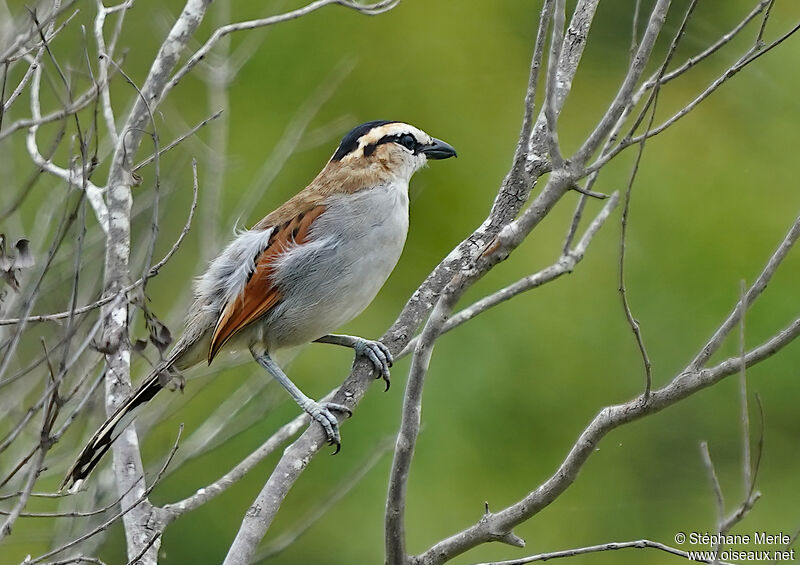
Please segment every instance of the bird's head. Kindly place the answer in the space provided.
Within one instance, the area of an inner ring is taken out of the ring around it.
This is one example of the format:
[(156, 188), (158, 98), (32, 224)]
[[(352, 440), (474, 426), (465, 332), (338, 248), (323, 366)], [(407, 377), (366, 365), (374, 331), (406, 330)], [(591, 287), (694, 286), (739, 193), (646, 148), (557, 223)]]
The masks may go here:
[(456, 156), (456, 150), (445, 142), (432, 137), (423, 131), (409, 124), (401, 122), (380, 120), (365, 123), (358, 126), (345, 135), (330, 161), (332, 165), (337, 164), (352, 171), (364, 170), (379, 171), (384, 174), (407, 182), (414, 173), (426, 164), (429, 159), (444, 159)]

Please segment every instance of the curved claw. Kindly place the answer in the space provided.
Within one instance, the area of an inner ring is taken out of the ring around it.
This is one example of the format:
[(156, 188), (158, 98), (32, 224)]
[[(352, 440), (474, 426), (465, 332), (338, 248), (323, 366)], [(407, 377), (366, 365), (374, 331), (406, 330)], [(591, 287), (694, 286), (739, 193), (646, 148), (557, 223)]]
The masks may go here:
[(336, 411), (346, 414), (348, 417), (352, 415), (352, 411), (346, 406), (331, 402), (316, 403), (312, 401), (303, 408), (311, 417), (315, 421), (320, 424), (324, 431), (329, 445), (335, 446), (334, 454), (338, 453), (341, 448), (341, 439), (338, 420), (332, 411)]
[(362, 339), (355, 347), (356, 355), (366, 357), (372, 364), (376, 372), (376, 378), (381, 378), (386, 382), (385, 391), (388, 391), (390, 384), (390, 368), (393, 364), (393, 357), (388, 347), (379, 341), (375, 341)]

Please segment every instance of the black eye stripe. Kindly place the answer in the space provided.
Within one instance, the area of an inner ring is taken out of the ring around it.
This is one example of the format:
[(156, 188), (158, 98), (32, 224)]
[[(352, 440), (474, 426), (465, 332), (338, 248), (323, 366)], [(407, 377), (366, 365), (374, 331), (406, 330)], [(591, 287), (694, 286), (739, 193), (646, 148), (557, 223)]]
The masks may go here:
[(378, 145), (394, 142), (416, 153), (421, 144), (416, 139), (412, 134), (407, 133), (405, 134), (399, 134), (387, 135), (383, 137), (378, 141), (374, 143), (366, 145), (364, 148), (364, 156), (369, 156), (373, 154)]
[(368, 133), (374, 128), (393, 123), (397, 123), (396, 121), (388, 120), (377, 120), (362, 124), (354, 128), (344, 136), (339, 147), (332, 157), (332, 161), (337, 161), (342, 159), (348, 154), (357, 149), (359, 144), (358, 142), (360, 138)]

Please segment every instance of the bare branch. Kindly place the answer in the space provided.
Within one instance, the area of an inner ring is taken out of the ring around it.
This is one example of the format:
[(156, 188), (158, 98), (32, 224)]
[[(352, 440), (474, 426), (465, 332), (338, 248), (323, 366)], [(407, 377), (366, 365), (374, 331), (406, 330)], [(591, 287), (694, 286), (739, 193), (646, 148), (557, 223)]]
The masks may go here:
[(558, 111), (556, 107), (556, 86), (558, 70), (561, 58), (561, 52), (564, 34), (565, 18), (565, 0), (556, 0), (555, 8), (552, 25), (552, 34), (548, 64), (548, 69), (545, 100), (543, 106), (543, 110), (547, 124), (547, 142), (551, 161), (554, 168), (561, 168), (564, 162), (560, 150), (558, 142), (557, 123)]
[[(102, 83), (97, 83), (75, 98), (69, 103), (64, 105), (59, 109), (44, 115), (41, 115), (37, 117), (25, 118), (14, 121), (5, 129), (0, 132), (0, 141), (8, 137), (19, 130), (54, 122), (58, 121), (73, 115), (86, 108), (97, 100), (98, 94), (98, 89), (102, 89), (105, 85)], [(31, 66), (31, 74), (38, 69), (41, 65)]]
[(42, 471), (45, 457), (52, 444), (50, 434), (54, 420), (58, 412), (58, 405), (56, 401), (58, 394), (58, 389), (54, 388), (47, 408), (44, 412), (37, 457), (33, 460), (20, 497), (13, 509), (0, 527), (0, 542), (11, 533), (14, 523), (18, 519), (26, 505), (31, 492)]
[(720, 525), (723, 520), (725, 503), (724, 502), (724, 498), (718, 477), (712, 460), (708, 448), (707, 442), (704, 441), (700, 443), (700, 449), (703, 463), (709, 477), (710, 482), (712, 486), (715, 498), (717, 515), (717, 524)]
[[(752, 492), (754, 485), (752, 465), (750, 449), (750, 425), (748, 405), (747, 386), (747, 379), (745, 363), (746, 348), (745, 331), (745, 315), (741, 315), (739, 325), (740, 329), (739, 338), (739, 354), (741, 365), (739, 373), (739, 383), (742, 435), (742, 468), (743, 488), (744, 495), (747, 499)], [(740, 280), (740, 301), (744, 306), (743, 310), (747, 312), (746, 295), (746, 284), (744, 280)]]
[[(17, 59), (24, 55), (23, 45), (39, 34), (42, 27), (48, 25), (68, 10), (75, 4), (76, 0), (69, 0), (61, 4), (55, 4), (52, 9), (46, 16), (39, 18), (38, 24), (34, 23), (28, 30), (17, 35), (13, 41), (12, 40), (5, 50), (0, 56), (0, 61), (9, 62)], [(32, 48), (37, 49), (41, 46), (36, 45)], [(45, 40), (49, 41), (50, 37)]]
[[(551, 105), (552, 116), (558, 117), (571, 90), (573, 81), (578, 69), (598, 4), (600, 0), (579, 0), (576, 5), (569, 25), (560, 48), (555, 81), (550, 81), (553, 86)], [(526, 145), (527, 154), (527, 171), (534, 176), (547, 171), (550, 166), (545, 156), (549, 144), (547, 118), (544, 107), (538, 117)], [(546, 16), (549, 21), (554, 5), (550, 1), (542, 7), (542, 22)], [(531, 97), (530, 113), (533, 111), (533, 97)], [(539, 35), (535, 49), (539, 49)], [(543, 35), (542, 30), (540, 21), (540, 34)]]
[[(78, 215), (78, 209), (82, 203), (78, 202), (74, 209), (65, 206), (56, 233), (54, 240), (51, 244), (45, 260), (38, 276), (22, 307), (23, 321), (18, 325), (14, 334), (4, 353), (4, 357), (0, 361), (0, 383), (4, 382), (2, 378), (11, 363), (25, 327), (25, 321), (41, 291), (43, 279), (65, 239), (70, 227)], [(69, 311), (65, 317), (70, 317)]]
[(162, 533), (157, 531), (143, 546), (139, 553), (133, 556), (125, 565), (138, 565), (141, 561), (141, 560), (154, 544), (160, 540)]
[[(183, 425), (180, 425), (176, 439), (161, 468), (149, 487), (142, 492), (130, 505), (123, 503), (123, 507), (119, 512), (88, 532), (50, 551), (35, 558), (26, 560), (26, 565), (34, 565), (75, 546), (105, 530), (122, 517), (126, 516), (147, 501), (148, 496), (159, 482), (170, 463), (179, 446)], [(156, 542), (148, 540), (143, 540), (142, 546), (146, 554)], [(144, 478), (140, 476), (139, 480), (133, 482), (134, 486), (143, 482)], [(151, 527), (158, 527), (158, 523), (152, 522)], [(129, 492), (123, 493), (123, 498), (127, 497)], [(135, 557), (139, 554), (135, 553), (131, 557)], [(141, 555), (136, 559), (142, 559)]]
[[(734, 374), (739, 370), (740, 360), (736, 357), (711, 368), (693, 372), (687, 371), (682, 373), (666, 386), (652, 392), (650, 403), (644, 404), (637, 398), (626, 403), (604, 408), (583, 431), (565, 459), (551, 477), (518, 502), (496, 513), (490, 513), (478, 523), (436, 544), (421, 554), (411, 558), (412, 565), (438, 565), (482, 543), (495, 540), (496, 532), (506, 531), (530, 518), (551, 503), (573, 483), (583, 465), (594, 452), (601, 439), (613, 429), (664, 409), (703, 389), (715, 384), (727, 376)], [(751, 365), (774, 354), (800, 335), (800, 317), (789, 327), (746, 355), (746, 364)]]
[(31, 86), (31, 108), (34, 125), (29, 126), (27, 138), (27, 149), (33, 161), (41, 168), (49, 173), (62, 179), (70, 185), (80, 189), (85, 189), (86, 195), (94, 210), (100, 225), (106, 232), (108, 228), (108, 210), (102, 196), (102, 190), (88, 180), (85, 168), (88, 164), (82, 164), (83, 170), (79, 171), (68, 170), (57, 166), (40, 154), (36, 139), (36, 134), (41, 116), (39, 97), (41, 74), (41, 65), (34, 70)]
[[(800, 30), (800, 22), (777, 39), (765, 46), (758, 44), (754, 47), (717, 79), (704, 91), (677, 113), (647, 133), (648, 138), (654, 136), (662, 132), (689, 113), (695, 107), (704, 100), (725, 82), (736, 74), (746, 66), (779, 45)], [(631, 139), (631, 144), (640, 141), (640, 135)]]
[[(580, 241), (573, 249), (567, 251), (553, 264), (479, 300), (450, 317), (444, 325), (441, 334), (446, 333), (493, 307), (522, 293), (539, 287), (573, 271), (575, 267), (583, 258), (594, 236), (604, 224), (618, 204), (619, 200), (619, 193), (614, 192), (587, 229)], [(420, 337), (414, 337), (394, 359), (400, 359), (414, 350)]]
[[(104, 37), (104, 27), (106, 18), (113, 10), (104, 6), (102, 0), (96, 0), (97, 10), (94, 23), (94, 33), (98, 54), (98, 79), (96, 85), (100, 99), (102, 111), (111, 144), (115, 148), (119, 141), (116, 122), (110, 96), (110, 91), (108, 81), (108, 72), (109, 62), (113, 61), (113, 46), (111, 53), (107, 48)], [(124, 3), (122, 13), (133, 3), (129, 1)], [(120, 26), (123, 16), (120, 14), (118, 22)]]
[[(271, 524), (283, 500), (293, 484), (310, 461), (309, 457), (305, 452), (316, 453), (326, 442), (317, 426), (312, 426), (294, 443), (288, 447), (256, 499), (246, 514), (224, 561), (225, 565), (246, 564), (250, 562), (260, 541)], [(306, 441), (312, 441), (310, 446), (306, 445)]]
[(629, 65), (632, 64), (639, 44), (638, 33), (639, 22), (641, 9), (641, 0), (636, 0), (636, 2), (631, 23), (631, 44), (629, 52)]
[[(673, 80), (716, 52), (728, 43), (746, 27), (748, 23), (764, 10), (771, 0), (761, 0), (759, 4), (749, 13), (738, 24), (709, 47), (697, 55), (691, 57), (680, 66), (672, 71), (664, 74), (666, 66), (662, 65), (637, 91), (632, 98), (631, 104), (626, 107), (610, 134), (603, 149), (601, 157), (597, 162), (587, 169), (589, 173), (586, 189), (590, 189), (596, 181), (601, 167), (616, 155), (620, 151), (615, 145), (620, 132), (626, 121), (644, 95), (650, 90)], [(573, 219), (564, 244), (564, 250), (569, 248), (580, 221), (585, 203), (585, 198), (581, 198), (574, 214)], [(632, 42), (632, 50), (638, 45), (638, 41), (633, 37)], [(634, 20), (638, 20), (638, 14), (635, 14)], [(663, 74), (662, 78), (657, 80), (658, 76)], [(636, 54), (632, 51), (631, 58)], [(639, 8), (639, 2), (635, 9)]]
[(198, 185), (197, 162), (193, 157), (192, 162), (193, 186), (193, 197), (188, 216), (185, 224), (180, 234), (170, 249), (160, 261), (150, 267), (146, 274), (131, 286), (137, 286), (144, 283), (147, 277), (153, 277), (158, 274), (160, 270), (175, 254), (188, 234), (191, 228), (198, 201)]
[(162, 510), (168, 523), (183, 514), (199, 507), (223, 492), (243, 477), (254, 467), (286, 441), (308, 425), (309, 419), (306, 414), (302, 414), (283, 426), (256, 450), (248, 456), (229, 472), (213, 483), (205, 487), (198, 489), (196, 493), (183, 500), (163, 506)]
[[(101, 508), (89, 511), (51, 512), (36, 512), (22, 513), (20, 517), (41, 518), (65, 518), (88, 517), (102, 514), (118, 505), (122, 499), (120, 495), (117, 499)], [(8, 515), (9, 513), (5, 511), (0, 511), (0, 514), (4, 515)], [(69, 496), (69, 493), (62, 493), (58, 496)]]
[[(394, 565), (440, 564), (487, 540), (522, 546), (512, 529), (555, 500), (573, 481), (600, 441), (611, 430), (665, 408), (730, 375), (740, 373), (742, 402), (744, 501), (730, 516), (718, 515), (720, 527), (731, 527), (745, 516), (759, 495), (754, 489), (758, 465), (751, 463), (745, 368), (776, 353), (800, 335), (800, 318), (749, 352), (744, 341), (744, 313), (763, 288), (796, 239), (795, 225), (757, 280), (725, 322), (690, 366), (642, 404), (641, 398), (603, 409), (587, 426), (553, 476), (509, 508), (487, 513), (474, 525), (438, 543), (419, 556), (408, 556), (404, 530), (405, 494), (419, 429), (423, 386), (437, 337), (493, 306), (572, 271), (619, 202), (620, 194), (613, 193), (575, 245), (588, 197), (606, 197), (593, 189), (599, 168), (635, 141), (640, 151), (629, 182), (623, 225), (625, 230), (631, 189), (646, 140), (651, 136), (659, 88), (728, 43), (749, 22), (763, 13), (754, 48), (730, 68), (773, 48), (761, 44), (773, 0), (762, 0), (730, 33), (671, 73), (666, 70), (688, 18), (688, 14), (659, 71), (649, 81), (641, 82), (670, 2), (657, 0), (640, 43), (637, 38), (638, 0), (633, 23), (631, 58), (626, 75), (608, 109), (575, 156), (561, 155), (557, 131), (560, 113), (569, 94), (599, 0), (578, 0), (567, 30), (565, 0), (544, 0), (525, 98), (525, 111), (514, 159), (486, 219), (438, 265), (410, 299), (383, 339), (397, 357), (415, 350), (387, 498), (386, 533), (387, 563)], [(192, 162), (194, 199), (183, 231), (162, 261), (146, 269), (140, 280), (131, 283), (132, 186), (141, 180), (133, 171), (155, 161), (158, 190), (158, 158), (220, 114), (205, 120), (165, 148), (155, 147), (153, 155), (134, 166), (148, 122), (174, 86), (210, 54), (218, 66), (230, 61), (234, 69), (218, 67), (219, 95), (254, 43), (248, 43), (230, 60), (211, 51), (223, 46), (234, 31), (261, 27), (302, 16), (333, 3), (368, 15), (392, 9), (400, 0), (384, 0), (367, 4), (350, 0), (317, 0), (285, 14), (230, 24), (227, 3), (220, 5), (207, 42), (187, 53), (211, 0), (189, 0), (161, 45), (130, 113), (120, 114), (109, 92), (109, 75), (117, 71), (112, 59), (131, 0), (109, 7), (97, 0), (93, 34), (101, 58), (95, 78), (94, 63), (87, 65), (93, 87), (72, 99), (74, 85), (51, 57), (70, 98), (57, 112), (42, 116), (38, 106), (30, 119), (10, 126), (28, 128), (28, 149), (37, 166), (106, 203), (105, 277), (101, 300), (80, 308), (77, 270), (72, 264), (73, 280), (68, 312), (31, 317), (33, 299), (12, 319), (0, 321), (0, 326), (16, 324), (17, 337), (28, 322), (67, 319), (64, 330), (54, 328), (61, 340), (35, 364), (26, 359), (13, 381), (32, 367), (50, 371), (51, 383), (29, 412), (17, 411), (3, 446), (32, 429), (31, 421), (45, 406), (73, 352), (76, 329), (86, 333), (90, 318), (82, 315), (101, 307), (103, 312), (92, 331), (105, 324), (99, 347), (106, 355), (107, 411), (128, 394), (130, 381), (129, 292), (140, 286), (172, 257), (191, 228), (198, 198), (197, 164)], [(132, 428), (125, 430), (115, 448), (115, 481), (124, 519), (129, 561), (154, 564), (166, 525), (224, 492), (309, 423), (305, 416), (297, 417), (219, 479), (190, 496), (159, 509), (147, 499), (162, 473), (148, 488), (142, 475), (138, 441)], [(463, 294), (499, 263), (505, 261), (571, 189), (582, 194), (561, 253), (554, 263), (450, 315)], [(325, 442), (317, 426), (310, 426), (285, 452), (243, 520), (225, 563), (249, 562), (293, 484)], [(78, 122), (78, 140), (69, 140), (68, 152), (80, 141), (82, 164), (61, 168), (50, 157), (40, 155), (35, 130), (48, 121), (74, 116), (94, 102), (94, 123), (84, 138)], [(23, 77), (14, 92), (29, 88), (39, 99), (42, 55), (53, 35), (36, 26), (42, 41), (23, 41), (12, 56), (25, 58), (13, 72)], [(316, 110), (332, 90), (327, 83), (291, 121), (269, 163), (285, 161), (294, 150), (313, 142), (301, 139)], [(114, 153), (104, 189), (90, 183), (84, 147), (98, 136), (98, 121), (106, 127)], [(84, 355), (78, 382), (70, 381), (75, 405), (53, 440), (76, 419), (99, 382), (93, 356)], [(649, 548), (685, 557), (681, 551), (646, 539), (536, 555), (505, 563), (523, 563), (624, 548)], [(373, 381), (369, 366), (360, 360), (341, 387), (327, 398), (355, 408)], [(107, 502), (84, 505), (76, 513), (35, 513), (22, 510), (33, 492), (25, 483), (13, 502), (21, 509), (15, 516), (82, 517)], [(710, 367), (708, 362), (737, 323), (741, 326), (739, 354)], [(542, 108), (533, 120), (541, 65), (550, 20), (553, 28)], [(308, 522), (278, 537), (272, 550), (279, 551), (305, 531)], [(34, 448), (19, 467), (23, 479), (36, 457), (46, 450)], [(551, 173), (532, 202), (526, 205), (535, 184), (546, 171)], [(650, 391), (649, 360), (639, 335), (647, 376), (646, 398)], [(620, 286), (624, 288), (624, 234), (620, 260)], [(635, 125), (619, 144), (616, 139), (629, 120)], [(218, 426), (212, 425), (212, 440), (197, 443), (202, 450), (217, 439)], [(93, 557), (77, 556), (60, 562), (99, 562)], [(330, 506), (326, 503), (312, 510), (311, 523)], [(78, 267), (83, 246), (82, 231), (76, 246)], [(93, 289), (81, 275), (80, 293)], [(152, 210), (145, 195), (136, 208)], [(587, 169), (586, 164), (602, 146), (600, 157)], [(5, 353), (15, 350), (17, 338), (12, 338)], [(649, 92), (650, 98), (642, 110), (638, 102)], [(58, 551), (89, 539), (84, 535)], [(221, 186), (222, 168), (211, 185)], [(649, 122), (644, 133), (633, 137), (644, 122)], [(20, 378), (19, 389), (31, 386)], [(421, 335), (413, 337), (426, 319)], [(10, 361), (3, 359), (0, 375)], [(107, 520), (96, 533), (111, 525)], [(589, 175), (585, 185), (576, 182)]]
[[(220, 110), (197, 124), (165, 146), (159, 149), (159, 156), (164, 154), (177, 146), (182, 142), (193, 135), (209, 123), (222, 115), (222, 111)], [(156, 160), (156, 155), (154, 154), (141, 161), (132, 168), (132, 171), (135, 172)]]
[(618, 154), (631, 145), (641, 142), (643, 136), (652, 137), (661, 133), (685, 116), (721, 86), (745, 67), (785, 41), (800, 29), (800, 22), (777, 39), (766, 46), (759, 42), (748, 51), (735, 63), (725, 71), (702, 92), (675, 114), (645, 134), (624, 139), (610, 151), (599, 158), (584, 170), (584, 174), (589, 174), (600, 169)]
[(88, 563), (96, 565), (105, 565), (107, 564), (98, 558), (81, 555), (77, 555), (79, 556), (72, 557), (65, 560), (61, 560), (52, 562), (43, 563), (43, 565), (67, 565), (81, 563)]
[(382, 441), (365, 462), (359, 465), (357, 471), (333, 488), (331, 494), (302, 518), (298, 522), (296, 526), (278, 537), (260, 553), (255, 558), (256, 562), (269, 559), (281, 553), (298, 539), (325, 515), (337, 503), (341, 500), (356, 486), (361, 483), (363, 479), (392, 447), (393, 441)]
[(729, 333), (740, 321), (745, 309), (751, 306), (764, 290), (781, 263), (800, 236), (800, 216), (798, 216), (793, 223), (786, 236), (773, 254), (756, 280), (748, 289), (743, 299), (738, 302), (733, 310), (695, 357), (689, 365), (690, 370), (697, 370), (708, 362), (710, 358), (720, 347)]
[(602, 552), (624, 549), (655, 549), (696, 562), (705, 563), (717, 563), (721, 565), (733, 565), (729, 563), (693, 557), (688, 552), (657, 542), (644, 539), (628, 542), (613, 542), (573, 549), (538, 554), (523, 558), (504, 561), (479, 563), (475, 565), (523, 565), (530, 563)]
[[(0, 102), (0, 127), (2, 124), (2, 115), (7, 112), (16, 99), (20, 96), (26, 86), (32, 77), (34, 71), (39, 65), (44, 52), (44, 45), (51, 40), (77, 15), (78, 11), (76, 10), (55, 30), (52, 29), (52, 20), (50, 28), (45, 34), (47, 39), (43, 41), (37, 52), (20, 81), (10, 95), (2, 102)], [(8, 70), (8, 61), (3, 68)]]
[(671, 0), (658, 0), (651, 13), (647, 27), (635, 56), (632, 61), (625, 78), (610, 106), (597, 126), (573, 157), (578, 166), (583, 166), (608, 135), (626, 107), (630, 105), (633, 91), (643, 72), (664, 22)]
[[(584, 430), (556, 472), (536, 489), (518, 502), (496, 513), (488, 513), (476, 524), (438, 543), (420, 555), (410, 558), (413, 565), (439, 565), (479, 544), (495, 540), (499, 533), (510, 532), (513, 527), (530, 518), (552, 502), (575, 481), (579, 471), (594, 451), (600, 440), (613, 429), (664, 409), (738, 371), (743, 363), (749, 366), (773, 355), (800, 335), (800, 317), (786, 328), (761, 345), (746, 353), (743, 359), (739, 356), (726, 360), (711, 368), (703, 369), (695, 360), (666, 386), (653, 392), (647, 404), (635, 399), (623, 404), (604, 408)], [(754, 291), (762, 280), (764, 285), (796, 239), (800, 221), (798, 217), (781, 244), (747, 294), (749, 305), (758, 293)], [(725, 327), (731, 317), (720, 327)]]
[(178, 83), (187, 74), (205, 57), (220, 39), (229, 34), (237, 31), (250, 30), (272, 25), (299, 18), (328, 5), (339, 5), (356, 10), (367, 15), (375, 15), (394, 8), (401, 0), (383, 0), (370, 4), (360, 4), (354, 1), (346, 0), (316, 0), (301, 8), (282, 14), (269, 17), (229, 24), (216, 29), (211, 36), (172, 77), (161, 93), (157, 101), (163, 99)]
[(460, 295), (452, 292), (442, 294), (422, 332), (416, 345), (404, 398), (401, 424), (396, 442), (388, 489), (385, 519), (385, 541), (386, 561), (387, 565), (405, 565), (407, 561), (405, 530), (405, 515), (406, 491), (411, 462), (420, 426), (422, 396), (423, 386), (436, 340), (443, 330), (445, 322)]
[[(768, 5), (771, 5), (774, 0), (760, 0), (758, 4), (733, 28), (728, 32), (724, 34), (715, 42), (707, 48), (698, 54), (687, 59), (683, 64), (669, 72), (664, 74), (662, 78), (657, 81), (656, 74), (643, 84), (634, 100), (639, 100), (645, 91), (654, 88), (657, 82), (662, 85), (667, 83), (678, 77), (721, 49), (733, 39), (756, 17), (765, 10)], [(762, 20), (766, 23), (766, 17)]]
[[(56, 321), (67, 318), (71, 315), (77, 315), (86, 313), (101, 307), (119, 299), (130, 291), (139, 286), (145, 281), (143, 277), (133, 283), (122, 288), (117, 295), (109, 295), (93, 303), (67, 311), (52, 314), (29, 316), (18, 318), (0, 319), (0, 326), (34, 322), (43, 322)], [(152, 266), (147, 273), (147, 277), (154, 277), (174, 255), (177, 251), (191, 228), (197, 205), (198, 195), (198, 190), (196, 166), (196, 161), (193, 161), (193, 200), (186, 223), (179, 236), (170, 249), (161, 260)]]
[(541, 64), (545, 46), (548, 24), (551, 18), (555, 0), (545, 0), (540, 13), (538, 28), (529, 74), (529, 79), (524, 102), (524, 112), (519, 140), (515, 152), (514, 162), (524, 166), (524, 161), (527, 156), (532, 133), (534, 112)]

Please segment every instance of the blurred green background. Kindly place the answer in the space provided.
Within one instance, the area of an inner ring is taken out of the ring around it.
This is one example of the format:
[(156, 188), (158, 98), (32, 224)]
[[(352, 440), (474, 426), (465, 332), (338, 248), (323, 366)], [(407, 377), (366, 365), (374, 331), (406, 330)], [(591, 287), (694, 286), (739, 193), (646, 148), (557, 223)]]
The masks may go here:
[[(282, 25), (232, 36), (232, 49), (263, 37), (231, 86), (224, 190), (218, 211), (222, 246), (235, 224), (250, 225), (312, 180), (350, 126), (381, 118), (408, 121), (456, 146), (460, 156), (418, 173), (411, 185), (411, 232), (398, 268), (371, 307), (342, 331), (376, 337), (387, 328), (414, 289), (446, 253), (482, 221), (509, 166), (516, 141), (540, 2), (517, 0), (404, 0), (395, 10), (372, 19), (335, 6)], [(643, 371), (638, 349), (623, 316), (617, 290), (618, 210), (572, 275), (499, 306), (439, 340), (426, 385), (423, 420), (408, 491), (408, 549), (415, 554), (479, 519), (485, 502), (499, 510), (535, 488), (555, 470), (582, 429), (602, 406), (629, 400), (643, 389)], [(742, 278), (751, 283), (800, 210), (798, 151), (800, 39), (794, 37), (735, 77), (677, 125), (648, 143), (633, 193), (627, 260), (628, 293), (652, 358), (655, 386), (663, 385), (687, 363), (736, 302)], [(466, 564), (605, 542), (647, 538), (672, 545), (676, 532), (715, 531), (715, 499), (700, 458), (699, 441), (707, 440), (731, 511), (742, 500), (738, 383), (732, 378), (668, 410), (609, 434), (565, 495), (515, 531), (528, 542), (524, 550), (496, 544), (482, 546), (452, 562)], [(757, 479), (762, 498), (736, 532), (794, 533), (800, 523), (800, 343), (748, 371), (750, 392), (760, 394), (765, 412), (763, 461)], [(409, 359), (395, 364), (392, 389), (385, 395), (377, 384), (344, 427), (342, 453), (316, 457), (287, 499), (264, 544), (293, 527), (367, 461), (378, 445), (397, 431)], [(364, 479), (294, 544), (269, 562), (280, 563), (383, 563), (383, 511), (390, 456), (385, 454)], [(579, 73), (559, 123), (563, 151), (572, 151), (595, 125), (617, 88), (627, 63), (633, 1), (601, 2)], [(161, 546), (164, 564), (221, 563), (244, 513), (269, 474), (275, 455), (219, 498), (168, 527)], [(152, 493), (155, 504), (174, 501), (217, 479), (298, 410), (284, 401), (273, 412), (214, 451), (182, 466)], [(192, 402), (172, 413), (142, 440), (147, 468), (158, 469), (181, 421), (189, 434), (256, 369), (246, 365), (186, 384)], [(156, 257), (167, 251), (183, 225), (191, 195), (191, 156), (198, 158), (201, 194), (207, 173), (209, 128), (162, 160), (161, 230)], [(568, 195), (518, 251), (471, 290), (464, 305), (556, 260), (578, 195)], [(197, 225), (177, 255), (148, 287), (152, 310), (178, 333), (186, 300), (185, 283), (217, 249), (204, 249)], [(795, 249), (747, 318), (747, 344), (755, 346), (800, 313), (800, 253)], [(119, 44), (128, 49), (124, 69), (139, 83), (181, 2), (136, 1)], [(354, 66), (312, 117), (300, 143), (252, 208), (243, 209), (251, 186), (305, 104), (330, 82), (342, 63)], [(716, 56), (663, 89), (658, 114), (664, 118), (691, 99), (750, 46), (757, 31), (757, 22)], [(289, 375), (312, 397), (321, 396), (346, 376), (352, 354), (316, 344), (303, 350), (289, 367)], [(700, 3), (674, 61), (681, 61), (708, 46), (752, 8), (753, 0)], [(204, 81), (190, 75), (172, 92), (158, 116), (162, 144), (213, 112)], [(0, 563), (14, 563), (49, 549), (53, 521), (21, 520), (0, 554)], [(13, 220), (32, 239), (44, 239), (35, 211), (60, 185), (46, 178)], [(653, 551), (629, 551), (574, 558), (579, 563), (673, 563), (677, 558)], [(625, 188), (633, 158), (631, 149), (603, 171), (594, 190), (609, 192)], [(231, 2), (232, 22), (294, 8), (293, 2)], [(778, 0), (766, 36), (775, 38), (800, 20), (800, 6)], [(19, 138), (2, 160), (15, 184), (31, 169)], [(686, 3), (675, 1), (650, 68), (655, 69), (680, 22)], [(123, 533), (117, 524), (98, 553), (107, 563), (125, 563)], [(134, 256), (141, 261), (149, 227), (149, 209), (137, 217)], [(76, 68), (82, 63), (76, 33), (56, 44)], [(35, 311), (58, 311), (67, 305), (64, 292), (42, 297)], [(119, 77), (112, 88), (120, 116), (133, 93)], [(145, 422), (181, 398), (167, 393), (139, 417)], [(135, 195), (141, 207), (153, 185), (150, 167)], [(77, 428), (56, 454), (68, 460), (79, 442)], [(81, 1), (78, 22), (90, 24), (94, 5)], [(100, 255), (87, 259), (87, 272), (100, 272)], [(39, 352), (39, 343), (31, 337), (21, 351)], [(195, 37), (206, 38), (212, 28), (209, 17)], [(283, 401), (283, 392), (271, 387), (264, 396)], [(41, 483), (55, 488), (61, 468)], [(735, 338), (727, 343), (723, 355), (736, 352)], [(98, 405), (87, 430), (101, 418)], [(141, 157), (152, 150), (145, 138)]]

